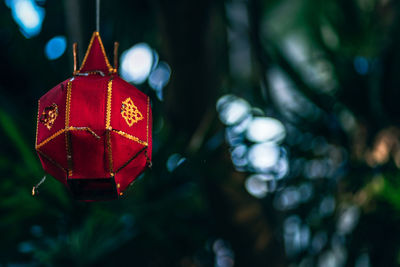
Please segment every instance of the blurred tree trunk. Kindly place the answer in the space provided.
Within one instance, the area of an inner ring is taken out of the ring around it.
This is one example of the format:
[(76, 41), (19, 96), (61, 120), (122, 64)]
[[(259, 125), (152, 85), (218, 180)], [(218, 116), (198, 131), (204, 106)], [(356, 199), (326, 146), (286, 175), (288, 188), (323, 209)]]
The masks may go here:
[(215, 105), (216, 97), (220, 87), (221, 73), (225, 69), (224, 50), (220, 46), (225, 44), (225, 33), (221, 27), (220, 14), (214, 14), (215, 7), (211, 1), (187, 1), (181, 0), (175, 1), (159, 0), (159, 22), (167, 56), (173, 72), (169, 86), (165, 93), (165, 110), (175, 130), (180, 133), (185, 132), (190, 135), (197, 128), (208, 108)]
[[(78, 43), (78, 58), (79, 62), (82, 62), (83, 57), (84, 45), (82, 35), (82, 25), (80, 8), (80, 4), (78, 0), (64, 0), (64, 6), (66, 21), (66, 26), (68, 37), (68, 51), (69, 51), (68, 55), (72, 55), (71, 50), (72, 52), (72, 44), (76, 42)], [(72, 71), (73, 63), (73, 56), (68, 56), (71, 68)]]

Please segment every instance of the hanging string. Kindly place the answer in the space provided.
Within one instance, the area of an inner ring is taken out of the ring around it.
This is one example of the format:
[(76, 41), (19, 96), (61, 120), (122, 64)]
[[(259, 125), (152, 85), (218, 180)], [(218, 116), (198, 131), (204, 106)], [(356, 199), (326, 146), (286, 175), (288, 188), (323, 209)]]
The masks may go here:
[(99, 32), (100, 24), (100, 0), (96, 0), (96, 31)]
[(37, 195), (38, 191), (38, 187), (46, 180), (46, 176), (44, 176), (38, 184), (32, 188), (32, 196), (33, 196)]

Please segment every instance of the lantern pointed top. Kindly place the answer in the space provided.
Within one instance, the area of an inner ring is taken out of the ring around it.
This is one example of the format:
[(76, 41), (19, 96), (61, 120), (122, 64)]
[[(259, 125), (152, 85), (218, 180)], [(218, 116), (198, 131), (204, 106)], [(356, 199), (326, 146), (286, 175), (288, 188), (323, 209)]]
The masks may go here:
[(107, 74), (115, 73), (117, 71), (110, 64), (105, 51), (99, 32), (95, 31), (92, 36), (82, 64), (80, 68), (76, 73), (99, 72), (97, 71)]

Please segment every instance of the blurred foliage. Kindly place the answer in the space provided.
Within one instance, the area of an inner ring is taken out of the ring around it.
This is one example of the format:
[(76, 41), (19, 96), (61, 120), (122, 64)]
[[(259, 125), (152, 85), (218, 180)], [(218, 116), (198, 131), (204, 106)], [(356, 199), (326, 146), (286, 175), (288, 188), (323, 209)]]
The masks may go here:
[[(154, 124), (154, 150), (153, 167), (137, 180), (123, 199), (111, 202), (84, 203), (73, 200), (68, 190), (50, 177), (42, 185), (38, 196), (32, 198), (31, 189), (45, 175), (34, 152), (37, 99), (52, 87), (73, 74), (71, 44), (78, 40), (81, 59), (94, 27), (94, 1), (37, 1), (46, 11), (41, 34), (28, 39), (23, 36), (4, 1), (0, 1), (0, 172), (0, 265), (53, 266), (112, 266), (117, 265), (162, 266), (397, 266), (400, 262), (400, 130), (398, 125), (400, 116), (400, 74), (400, 2), (393, 0), (297, 0), (155, 1), (102, 1), (101, 35), (109, 56), (114, 40), (120, 41), (120, 52), (137, 43), (146, 42), (172, 67), (171, 81), (163, 90), (164, 98), (161, 102), (147, 83), (136, 86), (152, 97)], [(253, 115), (275, 117), (286, 127), (286, 138), (281, 145), (288, 154), (289, 171), (264, 198), (255, 198), (245, 186), (247, 179), (253, 172), (239, 168), (232, 163), (230, 154), (236, 146), (229, 139), (230, 126), (221, 125), (215, 105), (223, 94), (233, 94), (249, 101)], [(57, 35), (67, 36), (68, 50), (58, 59), (50, 61), (45, 56), (44, 47), (48, 40)], [(167, 169), (167, 163), (173, 153), (182, 158), (181, 164)], [(305, 194), (311, 190), (307, 199), (287, 204), (291, 197)]]

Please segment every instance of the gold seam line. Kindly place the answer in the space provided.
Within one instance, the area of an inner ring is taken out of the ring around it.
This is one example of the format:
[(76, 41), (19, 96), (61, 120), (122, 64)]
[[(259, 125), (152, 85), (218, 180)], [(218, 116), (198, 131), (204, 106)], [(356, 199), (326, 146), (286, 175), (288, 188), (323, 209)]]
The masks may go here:
[(98, 37), (98, 38), (100, 45), (101, 49), (103, 53), (104, 58), (107, 66), (109, 70), (109, 72), (113, 72), (113, 69), (108, 60), (103, 44), (101, 39), (100, 36), (99, 32), (96, 32), (96, 34)]
[(113, 172), (113, 164), (112, 153), (111, 132), (112, 129), (111, 124), (111, 115), (112, 95), (112, 89), (113, 77), (111, 77), (108, 83), (107, 88), (107, 93), (106, 114), (106, 141), (108, 157), (108, 165), (110, 174), (114, 173)]
[(136, 137), (122, 131), (117, 130), (113, 129), (111, 130), (115, 132), (120, 135), (123, 136), (128, 139), (132, 140), (142, 145), (147, 146), (148, 146), (148, 143), (143, 141)]
[(45, 158), (51, 163), (55, 165), (55, 166), (59, 168), (66, 173), (68, 171), (64, 168), (58, 163), (50, 157), (41, 151), (39, 150), (36, 151)]
[(56, 132), (52, 135), (43, 141), (38, 145), (36, 145), (36, 149), (38, 149), (42, 147), (44, 145), (64, 132), (65, 132), (65, 129), (62, 129)]
[(111, 78), (108, 83), (107, 92), (107, 96), (106, 113), (106, 129), (109, 129), (111, 126), (111, 110), (112, 92), (112, 87), (113, 79)]
[(112, 176), (113, 173), (113, 167), (112, 152), (111, 135), (111, 131), (108, 129), (106, 129), (106, 141), (108, 157), (108, 163), (109, 171)]
[(66, 104), (65, 121), (65, 128), (67, 128), (69, 127), (70, 111), (71, 92), (72, 86), (72, 81), (68, 81), (67, 86), (67, 91)]
[(147, 97), (147, 118), (146, 133), (146, 140), (148, 144), (149, 138), (149, 120), (150, 122), (149, 117), (149, 111), (150, 99), (151, 98)]
[(67, 129), (73, 131), (75, 130), (79, 131), (80, 130), (89, 132), (91, 134), (98, 139), (102, 138), (98, 135), (92, 130), (88, 127), (77, 127), (71, 126)]
[[(148, 95), (147, 100), (147, 121), (146, 130), (146, 134), (147, 144), (149, 141), (149, 124), (150, 120), (149, 116), (150, 104), (150, 98)], [(147, 154), (148, 154), (148, 149), (149, 147), (147, 146), (145, 151), (146, 163), (147, 167), (151, 166), (152, 164)]]
[(71, 138), (71, 134), (69, 130), (65, 131), (66, 137), (67, 155), (68, 172), (68, 176), (71, 176), (72, 174), (73, 165), (72, 158), (72, 154), (71, 147), (72, 149)]
[(137, 157), (139, 156), (139, 154), (143, 152), (147, 147), (144, 147), (139, 151), (131, 158), (119, 168), (118, 169), (115, 173), (117, 173), (122, 169), (125, 167), (133, 160)]
[(38, 106), (37, 119), (36, 130), (35, 145), (35, 149), (37, 146), (38, 130), (39, 117), (40, 109), (40, 100), (38, 100)]
[(94, 32), (91, 38), (88, 48), (86, 52), (81, 66), (79, 70), (77, 71), (80, 72), (82, 70), (86, 62), (89, 52), (91, 49), (95, 36), (95, 33), (97, 32)]
[[(59, 135), (66, 131), (65, 129), (61, 129), (43, 141), (38, 145), (35, 146), (37, 149), (41, 147)], [(76, 127), (70, 126), (72, 127), (68, 127), (67, 130), (82, 130), (87, 131), (91, 134), (98, 139), (102, 138), (99, 136), (92, 130), (88, 127)]]
[(102, 42), (100, 37), (99, 32), (94, 32), (91, 38), (88, 49), (87, 50), (82, 64), (78, 72), (79, 74), (84, 67), (88, 56), (92, 46), (95, 38), (98, 37), (99, 42), (103, 55), (104, 58), (109, 71), (109, 72), (113, 72), (114, 71), (109, 62)]
[(67, 85), (67, 90), (66, 105), (65, 124), (65, 138), (67, 158), (68, 170), (68, 176), (72, 175), (72, 162), (71, 143), (71, 139), (69, 131), (68, 133), (69, 128), (70, 118), (70, 109), (72, 89), (72, 81), (70, 80)]

